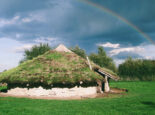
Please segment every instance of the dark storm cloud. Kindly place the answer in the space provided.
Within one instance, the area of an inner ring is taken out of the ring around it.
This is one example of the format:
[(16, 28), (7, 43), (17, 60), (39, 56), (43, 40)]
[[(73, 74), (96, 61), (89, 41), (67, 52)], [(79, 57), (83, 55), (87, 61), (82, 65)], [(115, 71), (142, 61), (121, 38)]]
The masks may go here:
[[(155, 1), (153, 0), (148, 0), (150, 1), (144, 0), (129, 0), (131, 1), (125, 0), (110, 0), (106, 1), (100, 0), (95, 0), (97, 4), (98, 3), (101, 4), (107, 8), (108, 8), (115, 12), (121, 16), (124, 17), (129, 20), (135, 22), (141, 23), (142, 21), (142, 23), (154, 21), (155, 16), (154, 7)], [(89, 0), (92, 1), (94, 0)]]
[[(12, 0), (11, 2), (8, 0), (0, 0), (0, 13), (2, 14), (0, 18), (9, 19), (13, 18), (15, 16), (19, 15), (20, 17), (19, 21), (15, 24), (2, 27), (0, 33), (5, 36), (11, 36), (11, 38), (16, 39), (23, 42), (31, 42), (35, 40), (39, 36), (45, 36), (56, 37), (60, 40), (65, 41), (69, 46), (78, 44), (83, 48), (90, 51), (95, 49), (97, 43), (107, 42), (118, 43), (125, 45), (131, 45), (136, 46), (142, 43), (144, 43), (148, 41), (143, 37), (136, 31), (127, 24), (118, 19), (118, 18), (106, 13), (106, 12), (96, 8), (83, 2), (79, 2), (78, 0), (38, 0)], [(119, 15), (125, 18), (131, 22), (138, 27), (152, 38), (155, 38), (154, 30), (155, 30), (154, 22), (155, 16), (155, 6), (154, 8), (155, 0), (140, 0), (142, 1), (136, 0), (111, 0), (105, 1), (101, 0), (97, 0), (92, 2), (94, 2), (103, 6), (110, 9)], [(30, 21), (26, 23), (21, 20), (27, 17)], [(23, 35), (20, 39), (15, 37), (18, 33)]]
[(48, 0), (46, 0), (46, 3), (45, 0), (0, 0), (0, 7), (1, 11), (0, 9), (1, 16), (7, 17), (11, 17), (15, 15), (16, 14), (23, 12), (23, 13), (26, 12), (30, 12), (34, 10), (42, 9), (46, 7), (47, 7)]

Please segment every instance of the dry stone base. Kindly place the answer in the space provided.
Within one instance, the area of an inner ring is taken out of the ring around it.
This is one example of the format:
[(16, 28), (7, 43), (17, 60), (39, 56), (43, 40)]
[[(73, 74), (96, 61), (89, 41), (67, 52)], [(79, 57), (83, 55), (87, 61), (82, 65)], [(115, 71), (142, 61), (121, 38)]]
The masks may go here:
[(37, 88), (29, 88), (31, 89), (23, 88), (16, 88), (8, 90), (7, 94), (15, 96), (32, 96), (45, 97), (43, 96), (47, 97), (51, 97), (62, 98), (78, 96), (81, 97), (82, 95), (82, 97), (90, 95), (93, 95), (97, 93), (97, 87), (82, 87), (66, 88), (56, 88), (48, 89), (44, 89), (41, 87)]

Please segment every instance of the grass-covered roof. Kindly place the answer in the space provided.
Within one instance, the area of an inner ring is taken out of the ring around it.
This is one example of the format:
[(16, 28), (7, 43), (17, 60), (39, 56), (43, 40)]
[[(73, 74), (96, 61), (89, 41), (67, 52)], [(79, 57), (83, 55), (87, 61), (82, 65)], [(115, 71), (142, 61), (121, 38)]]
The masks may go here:
[[(19, 84), (24, 86), (28, 85), (27, 84), (31, 86), (36, 84), (48, 86), (56, 86), (61, 84), (66, 85), (71, 85), (80, 84), (81, 82), (84, 84), (88, 84), (95, 83), (99, 80), (103, 80), (104, 78), (95, 72), (89, 69), (89, 64), (88, 66), (87, 60), (84, 59), (74, 53), (64, 52), (59, 52), (52, 50), (54, 51), (49, 51), (44, 54), (33, 59), (25, 62), (21, 64), (17, 67), (10, 70), (4, 72), (0, 74), (0, 82), (4, 83), (13, 84)], [(107, 72), (112, 74), (115, 75), (114, 73), (109, 70), (104, 69), (107, 71)]]

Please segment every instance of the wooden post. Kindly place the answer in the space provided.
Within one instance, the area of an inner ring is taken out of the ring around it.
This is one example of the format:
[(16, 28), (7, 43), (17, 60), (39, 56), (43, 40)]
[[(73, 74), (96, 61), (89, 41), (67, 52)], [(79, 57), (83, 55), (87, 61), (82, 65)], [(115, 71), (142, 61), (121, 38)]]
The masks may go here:
[(103, 93), (102, 88), (102, 81), (97, 81), (98, 86), (97, 87), (97, 93)]
[(86, 57), (89, 65), (90, 70), (92, 70), (92, 67), (89, 60), (88, 56)]
[(105, 81), (104, 90), (105, 92), (109, 92), (110, 90), (109, 83), (108, 82), (108, 78), (109, 77), (105, 76)]

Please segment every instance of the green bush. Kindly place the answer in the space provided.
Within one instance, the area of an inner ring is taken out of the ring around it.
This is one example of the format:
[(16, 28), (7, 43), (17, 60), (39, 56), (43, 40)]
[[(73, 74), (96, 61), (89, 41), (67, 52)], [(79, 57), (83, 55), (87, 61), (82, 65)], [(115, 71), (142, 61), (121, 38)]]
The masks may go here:
[(7, 89), (7, 84), (5, 82), (4, 84), (0, 83), (0, 92), (6, 91)]
[(78, 47), (80, 46), (75, 46), (74, 48), (70, 48), (70, 50), (83, 58), (87, 59), (86, 58), (86, 55), (85, 50), (84, 50), (80, 48)]
[(136, 59), (132, 59), (130, 56), (125, 62), (119, 65), (118, 72), (119, 76), (123, 78), (121, 79), (134, 80), (155, 80), (155, 60), (148, 60)]
[(48, 44), (42, 44), (42, 43), (39, 45), (35, 45), (29, 50), (25, 50), (24, 53), (24, 59), (23, 59), (19, 62), (22, 63), (28, 60), (32, 60), (33, 58), (43, 54), (48, 51), (52, 49), (51, 48)]

